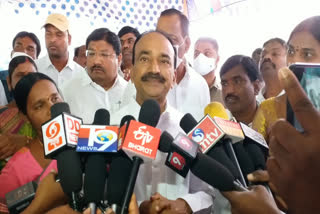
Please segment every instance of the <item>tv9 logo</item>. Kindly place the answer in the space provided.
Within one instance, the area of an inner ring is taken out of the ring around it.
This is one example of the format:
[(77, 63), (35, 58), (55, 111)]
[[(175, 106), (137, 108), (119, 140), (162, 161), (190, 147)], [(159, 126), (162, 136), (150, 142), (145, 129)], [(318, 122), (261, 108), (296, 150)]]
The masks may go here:
[(171, 156), (170, 164), (175, 168), (179, 170), (182, 170), (184, 167), (186, 163), (185, 157), (184, 159), (180, 154), (176, 153), (178, 152), (173, 152)]
[(45, 134), (46, 136), (49, 140), (48, 146), (48, 150), (49, 152), (60, 146), (63, 143), (62, 136), (58, 136), (60, 133), (61, 128), (60, 124), (56, 121), (52, 121), (47, 128)]

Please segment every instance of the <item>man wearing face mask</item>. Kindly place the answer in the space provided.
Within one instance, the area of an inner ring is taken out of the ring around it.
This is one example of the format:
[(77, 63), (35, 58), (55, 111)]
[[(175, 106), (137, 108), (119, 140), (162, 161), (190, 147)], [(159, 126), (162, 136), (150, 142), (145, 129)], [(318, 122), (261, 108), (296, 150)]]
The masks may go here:
[(171, 8), (162, 12), (158, 21), (156, 29), (167, 34), (169, 36), (178, 52), (177, 57), (177, 63), (175, 75), (176, 77), (176, 83), (169, 92), (167, 97), (170, 104), (182, 113), (191, 113), (198, 121), (204, 116), (203, 112), (205, 107), (210, 101), (209, 90), (208, 86), (203, 78), (189, 66), (184, 56), (190, 48), (189, 27), (189, 22), (186, 16), (178, 10)]
[(219, 50), (218, 44), (216, 40), (208, 37), (201, 37), (196, 41), (194, 51), (194, 61), (193, 66), (196, 72), (203, 76), (203, 77), (206, 81), (210, 90), (210, 101), (212, 102), (214, 101), (219, 102), (223, 104), (223, 100), (220, 86), (216, 80), (216, 77), (215, 72), (219, 61), (218, 48)]

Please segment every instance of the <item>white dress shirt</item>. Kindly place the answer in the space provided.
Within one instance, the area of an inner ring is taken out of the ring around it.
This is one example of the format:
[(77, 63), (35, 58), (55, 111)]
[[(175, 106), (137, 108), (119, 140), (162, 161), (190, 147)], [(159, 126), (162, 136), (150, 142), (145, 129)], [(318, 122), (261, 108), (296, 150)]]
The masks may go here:
[(68, 61), (65, 67), (59, 72), (51, 62), (51, 61), (48, 55), (45, 56), (35, 61), (38, 68), (38, 71), (45, 74), (55, 81), (58, 87), (61, 87), (66, 80), (70, 80), (74, 75), (80, 71), (84, 71), (84, 68), (80, 66), (80, 65), (73, 61), (73, 60), (69, 55)]
[(191, 113), (194, 118), (199, 121), (204, 115), (204, 109), (206, 105), (210, 103), (210, 96), (208, 84), (205, 80), (200, 74), (195, 71), (186, 63), (186, 72), (183, 78), (180, 83), (175, 85), (169, 92), (167, 97), (171, 106), (172, 106), (184, 114)]
[[(165, 197), (171, 200), (174, 200), (180, 198), (184, 199), (189, 205), (194, 212), (206, 209), (212, 211), (209, 209), (213, 203), (213, 191), (207, 184), (201, 181), (192, 174), (190, 173), (184, 178), (176, 173), (165, 165), (165, 162), (167, 154), (158, 151), (157, 153), (156, 160), (141, 165), (139, 171), (135, 187), (135, 191), (138, 203), (140, 203), (145, 200), (149, 200), (151, 195), (158, 192)], [(157, 127), (163, 131), (167, 130), (174, 138), (179, 132), (183, 132), (179, 125), (180, 120), (184, 115), (167, 104), (166, 110), (161, 115)], [(140, 106), (133, 97), (127, 105), (120, 109), (120, 111), (111, 116), (111, 124), (119, 124), (123, 116), (127, 115), (131, 115), (138, 119), (140, 110)], [(191, 182), (193, 186), (189, 186)]]
[(3, 85), (1, 81), (0, 82), (0, 106), (4, 106), (4, 105), (8, 104), (5, 91)]
[(77, 74), (70, 80), (64, 83), (61, 88), (64, 99), (69, 105), (72, 114), (79, 117), (83, 119), (83, 123), (88, 124), (92, 124), (96, 110), (103, 108), (108, 110), (112, 119), (112, 114), (120, 109), (120, 104), (123, 93), (127, 83), (123, 78), (118, 75), (112, 87), (106, 91), (104, 88), (92, 81), (87, 72), (84, 70)]
[[(259, 92), (257, 96), (256, 95), (256, 100), (257, 100), (259, 104), (265, 100), (266, 99), (263, 94), (265, 93), (265, 85)], [(283, 95), (285, 92), (283, 89), (276, 97)]]

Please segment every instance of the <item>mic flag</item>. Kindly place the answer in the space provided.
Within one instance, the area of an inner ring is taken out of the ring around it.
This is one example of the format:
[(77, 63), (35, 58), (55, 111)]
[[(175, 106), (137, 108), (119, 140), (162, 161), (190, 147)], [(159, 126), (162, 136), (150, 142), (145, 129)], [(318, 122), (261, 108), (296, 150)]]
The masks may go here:
[(196, 158), (199, 146), (196, 142), (193, 141), (185, 135), (181, 133), (180, 132), (172, 142), (170, 151), (168, 154), (165, 164), (166, 165), (180, 175), (184, 177), (186, 177), (187, 174), (194, 159)]
[(116, 126), (90, 125), (81, 125), (79, 132), (78, 144), (77, 147), (76, 151), (79, 152), (112, 152), (114, 153), (118, 151), (118, 129), (120, 129)]
[(82, 123), (82, 119), (71, 115), (70, 112), (69, 107), (67, 103), (55, 103), (51, 108), (51, 115), (52, 119), (44, 123), (41, 128), (42, 128), (43, 140), (45, 156), (47, 158), (52, 158), (62, 149), (66, 147), (75, 147), (77, 146), (79, 130)]

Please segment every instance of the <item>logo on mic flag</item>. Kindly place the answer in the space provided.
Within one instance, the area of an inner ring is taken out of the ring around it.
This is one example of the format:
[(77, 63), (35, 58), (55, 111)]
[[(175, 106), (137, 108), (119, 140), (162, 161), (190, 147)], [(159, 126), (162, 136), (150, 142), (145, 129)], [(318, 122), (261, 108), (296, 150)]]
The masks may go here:
[(79, 133), (78, 142), (76, 151), (81, 152), (117, 152), (118, 148), (118, 127), (116, 126), (111, 126), (91, 125), (81, 125)]
[(224, 136), (224, 134), (217, 124), (214, 122), (210, 116), (206, 115), (196, 127), (188, 133), (188, 137), (192, 139), (200, 145), (200, 149), (202, 153), (205, 153), (216, 143)]
[(151, 126), (132, 120), (125, 135), (124, 139), (122, 143), (121, 147), (129, 156), (133, 156), (138, 155), (146, 161), (152, 159), (150, 160), (154, 160), (156, 156), (161, 132), (160, 130)]

